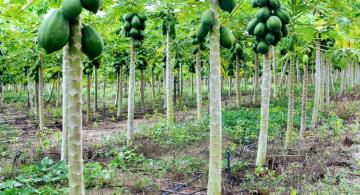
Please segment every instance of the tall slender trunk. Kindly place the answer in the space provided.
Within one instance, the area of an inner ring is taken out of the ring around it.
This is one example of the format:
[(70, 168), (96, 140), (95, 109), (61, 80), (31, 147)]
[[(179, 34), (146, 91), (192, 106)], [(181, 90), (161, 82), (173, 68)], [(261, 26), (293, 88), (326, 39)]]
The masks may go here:
[(119, 89), (120, 91), (119, 84), (119, 75), (117, 72), (116, 77), (116, 92), (115, 103), (115, 107), (116, 109), (119, 101)]
[(253, 100), (253, 104), (255, 104), (257, 102), (258, 98), (259, 82), (259, 56), (260, 55), (256, 54), (255, 59), (255, 64), (254, 69), (255, 67), (254, 76), (254, 87), (253, 85), (254, 89)]
[(319, 107), (319, 111), (322, 112), (324, 106), (325, 94), (325, 77), (326, 73), (325, 68), (325, 64), (326, 62), (325, 57), (321, 51), (321, 57), (320, 70), (321, 68), (320, 73), (320, 78), (321, 76), (320, 83), (320, 96)]
[(154, 101), (156, 97), (155, 94), (155, 85), (154, 72), (152, 68), (151, 71), (151, 81), (152, 87), (151, 85), (152, 89), (152, 95)]
[(3, 102), (3, 85), (0, 81), (0, 112), (4, 111), (3, 110), (4, 105)]
[(53, 82), (51, 86), (50, 93), (47, 100), (45, 104), (45, 106), (50, 103), (52, 96), (56, 87), (56, 85), (55, 87), (56, 82), (54, 79)]
[(301, 119), (300, 128), (300, 138), (303, 138), (304, 131), (306, 130), (306, 124), (307, 108), (307, 104), (308, 86), (308, 65), (306, 62), (304, 65), (303, 86), (302, 101)]
[(121, 114), (122, 98), (123, 98), (122, 87), (123, 89), (122, 84), (122, 70), (120, 67), (120, 70), (118, 74), (118, 95), (117, 110), (117, 115), (116, 113), (117, 118), (119, 118)]
[(220, 23), (218, 11), (218, 0), (211, 0), (211, 8), (214, 14), (214, 24), (210, 30), (210, 94), (209, 92), (210, 100), (210, 127), (209, 166), (209, 170), (207, 192), (210, 195), (221, 195), (221, 181), (222, 159), (222, 129), (221, 96), (220, 86), (221, 84), (220, 61)]
[[(27, 84), (28, 89), (27, 89), (29, 92), (29, 97), (30, 109), (31, 111), (34, 115), (35, 117), (36, 113), (36, 109), (34, 103), (33, 99), (34, 100), (33, 86), (33, 82), (32, 82), (30, 77), (28, 75), (28, 86)], [(0, 98), (0, 101), (2, 101), (2, 104), (3, 102)]]
[(312, 125), (315, 126), (317, 125), (318, 121), (319, 106), (320, 102), (320, 98), (321, 88), (320, 90), (321, 84), (321, 55), (320, 44), (320, 40), (317, 40), (316, 43), (316, 69), (315, 88), (314, 103), (312, 115)]
[(195, 74), (191, 73), (191, 93), (193, 96), (194, 90), (194, 81), (192, 80), (194, 80), (193, 76), (194, 78), (194, 75)]
[(61, 156), (61, 160), (65, 161), (67, 164), (68, 160), (68, 131), (69, 119), (68, 102), (68, 98), (70, 94), (68, 87), (69, 83), (69, 79), (68, 74), (69, 76), (69, 44), (67, 44), (63, 49), (63, 58), (62, 73), (63, 77), (62, 88), (63, 93), (62, 112), (62, 141)]
[(272, 57), (273, 63), (273, 68), (274, 74), (273, 79), (274, 77), (273, 86), (274, 84), (273, 93), (273, 97), (275, 97), (276, 99), (277, 95), (277, 63), (276, 54), (276, 50), (275, 46), (272, 46), (272, 50), (273, 58)]
[(325, 67), (325, 105), (329, 105), (330, 101), (330, 72), (329, 61), (326, 61), (324, 65)]
[[(39, 79), (38, 86), (38, 98), (39, 116), (39, 126), (40, 130), (43, 130), (45, 126), (44, 109), (44, 103), (43, 88), (44, 83), (43, 72), (43, 68), (41, 65), (39, 68), (38, 75)], [(39, 56), (40, 59), (38, 60), (41, 60), (41, 56)]]
[(180, 95), (182, 98), (183, 92), (183, 85), (184, 81), (183, 76), (183, 64), (180, 64), (180, 79), (179, 77), (180, 81)]
[(145, 71), (141, 70), (140, 79), (140, 87), (141, 103), (141, 112), (144, 113), (144, 72)]
[(82, 97), (81, 93), (82, 89), (82, 81), (81, 40), (82, 35), (81, 32), (81, 25), (80, 18), (72, 21), (70, 25), (71, 31), (71, 36), (69, 42), (69, 51), (68, 49), (69, 60), (68, 71), (69, 69), (68, 82), (68, 86), (69, 94), (67, 107), (68, 111), (68, 153), (68, 164), (69, 186), (69, 194), (74, 194), (79, 195), (85, 194), (83, 174), (82, 140)]
[(236, 92), (235, 90), (236, 94), (236, 107), (239, 108), (240, 108), (241, 98), (240, 80), (240, 61), (238, 56), (236, 56), (236, 67), (235, 76), (236, 84), (235, 82)]
[(228, 94), (228, 98), (230, 99), (232, 92), (232, 78), (230, 75), (228, 83), (229, 87)]
[(293, 128), (293, 119), (294, 101), (294, 81), (295, 83), (294, 75), (295, 71), (294, 70), (296, 65), (294, 63), (294, 56), (291, 56), (290, 59), (289, 71), (288, 82), (288, 111), (287, 126), (285, 144), (285, 148), (289, 148), (289, 147), (291, 144), (291, 135)]
[(92, 75), (88, 74), (85, 76), (87, 77), (87, 81), (86, 85), (87, 89), (87, 108), (86, 119), (86, 123), (89, 124), (91, 120), (91, 76)]
[(296, 84), (295, 87), (299, 82), (300, 84), (301, 79), (300, 74), (299, 62), (300, 64), (299, 59), (300, 58), (296, 57), (296, 63), (295, 61), (296, 65)]
[(98, 70), (95, 66), (94, 69), (94, 103), (93, 107), (94, 117), (96, 117), (97, 106), (98, 92), (98, 79), (97, 72)]
[(260, 128), (258, 145), (256, 163), (257, 166), (261, 166), (265, 164), (267, 147), (268, 130), (269, 110), (270, 97), (271, 85), (271, 70), (270, 63), (269, 54), (268, 52), (265, 56), (264, 61), (263, 74), (262, 78), (261, 107), (261, 115)]
[(39, 121), (39, 80), (35, 81), (35, 111), (36, 109), (35, 113), (36, 121), (39, 122), (38, 119)]
[(57, 85), (56, 100), (55, 107), (58, 107), (59, 106), (60, 98), (61, 85), (61, 81), (60, 76), (57, 80)]
[(167, 118), (167, 122), (168, 128), (171, 127), (174, 122), (174, 117), (173, 98), (173, 79), (171, 63), (171, 38), (170, 31), (168, 31), (166, 37), (166, 104), (167, 104), (166, 108)]
[(106, 100), (106, 79), (107, 75), (105, 74), (107, 74), (105, 68), (104, 70), (104, 76), (103, 81), (104, 79), (103, 84), (103, 99), (102, 97), (103, 101), (103, 113), (105, 118), (105, 114)]
[(134, 128), (133, 124), (134, 118), (134, 99), (135, 79), (135, 69), (136, 53), (133, 39), (131, 39), (131, 47), (130, 60), (129, 79), (128, 101), (128, 121), (127, 128), (128, 126), (127, 133), (127, 145), (130, 146), (132, 141), (133, 134)]
[(196, 63), (195, 67), (196, 75), (196, 84), (197, 102), (197, 118), (200, 119), (202, 118), (202, 87), (201, 70), (201, 51), (199, 47), (198, 50), (196, 54)]

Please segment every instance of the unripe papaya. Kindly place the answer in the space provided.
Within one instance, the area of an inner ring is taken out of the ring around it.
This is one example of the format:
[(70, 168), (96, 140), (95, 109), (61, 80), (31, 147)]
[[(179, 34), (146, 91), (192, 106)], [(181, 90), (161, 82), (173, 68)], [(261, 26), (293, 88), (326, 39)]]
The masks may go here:
[(236, 2), (233, 0), (218, 0), (219, 7), (223, 10), (229, 12), (230, 14), (235, 7), (236, 5)]
[(269, 46), (265, 41), (261, 41), (257, 46), (257, 52), (262, 54), (266, 54), (269, 50)]
[(70, 20), (73, 20), (77, 18), (80, 14), (82, 10), (81, 0), (64, 0), (63, 4), (62, 5), (62, 11), (65, 16)]
[(221, 46), (225, 47), (226, 48), (231, 49), (235, 41), (235, 38), (231, 31), (226, 27), (225, 26), (221, 26), (220, 29), (220, 42)]
[(101, 0), (81, 0), (81, 3), (84, 8), (96, 14), (99, 9), (101, 4)]
[(266, 22), (266, 26), (269, 31), (273, 32), (277, 32), (281, 31), (282, 23), (279, 17), (275, 16), (271, 16)]
[(131, 12), (128, 13), (124, 15), (124, 20), (128, 22), (132, 22), (131, 21), (133, 17), (134, 15), (135, 17), (135, 13)]
[(91, 60), (97, 57), (102, 53), (104, 45), (102, 37), (98, 34), (92, 26), (88, 25), (84, 25), (82, 29), (81, 28), (82, 36), (82, 49), (83, 53), (87, 55), (90, 60)]
[(261, 8), (257, 11), (257, 18), (259, 21), (266, 22), (267, 20), (270, 16), (270, 11), (268, 7), (265, 6)]
[(130, 32), (129, 33), (132, 38), (137, 38), (139, 33), (137, 29), (135, 28), (131, 28)]
[(136, 15), (132, 18), (131, 23), (132, 27), (137, 28), (139, 27), (141, 22), (138, 16)]
[(275, 40), (275, 36), (271, 33), (269, 31), (266, 35), (265, 40), (268, 44), (273, 44)]
[(260, 7), (265, 6), (268, 1), (269, 0), (255, 0), (256, 4)]
[(262, 37), (266, 35), (266, 27), (264, 23), (258, 23), (255, 28), (254, 30), (254, 34), (255, 36), (259, 36)]
[(210, 29), (207, 27), (201, 24), (197, 32), (197, 38), (199, 42), (202, 42), (206, 37)]
[(131, 28), (131, 23), (127, 21), (126, 21), (123, 26), (123, 28), (125, 31), (129, 31)]
[(140, 48), (142, 44), (143, 43), (139, 40), (136, 40), (135, 38), (134, 43), (134, 47), (136, 48)]
[(38, 41), (41, 47), (45, 49), (48, 54), (61, 49), (68, 43), (70, 35), (70, 30), (69, 23), (68, 19), (64, 16), (61, 9), (55, 9), (57, 10), (52, 10), (50, 13), (45, 16), (40, 26), (38, 33)]
[(257, 18), (255, 18), (249, 22), (247, 26), (247, 29), (246, 29), (249, 35), (254, 35), (254, 30), (256, 26), (258, 23), (258, 22)]
[(209, 28), (213, 26), (214, 22), (214, 15), (212, 11), (211, 10), (207, 10), (202, 14), (201, 21), (201, 22), (204, 26)]
[(137, 15), (141, 21), (146, 21), (147, 19), (147, 15), (143, 13)]
[(275, 15), (279, 17), (283, 25), (285, 24), (289, 24), (290, 20), (290, 16), (286, 10), (282, 9), (278, 9), (274, 11)]
[(275, 9), (276, 9), (280, 8), (280, 4), (281, 5), (279, 1), (280, 0), (268, 0), (268, 4), (270, 8)]

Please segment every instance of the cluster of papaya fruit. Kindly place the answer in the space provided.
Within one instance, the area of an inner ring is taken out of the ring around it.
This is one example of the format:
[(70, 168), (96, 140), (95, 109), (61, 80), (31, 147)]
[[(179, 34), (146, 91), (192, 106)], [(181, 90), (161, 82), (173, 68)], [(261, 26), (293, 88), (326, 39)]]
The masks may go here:
[(145, 37), (145, 31), (144, 33), (145, 27), (145, 22), (147, 19), (147, 18), (146, 14), (139, 14), (131, 12), (126, 14), (125, 14), (123, 18), (125, 21), (123, 27), (125, 34), (126, 37), (130, 37), (133, 39), (135, 48), (140, 48)]
[(193, 54), (196, 54), (197, 53), (199, 49), (203, 51), (207, 49), (207, 48), (205, 44), (205, 39), (201, 40), (201, 42), (199, 42), (199, 40), (197, 38), (196, 34), (195, 34), (191, 36), (192, 40), (192, 44), (195, 45), (200, 45), (194, 49)]
[(162, 33), (165, 37), (169, 31), (169, 34), (172, 40), (176, 38), (176, 30), (175, 26), (178, 22), (176, 18), (174, 13), (169, 13), (167, 14), (163, 12), (160, 12), (159, 17), (163, 19), (162, 26), (161, 25), (162, 31)]
[(256, 35), (256, 41), (253, 46), (253, 51), (257, 53), (265, 54), (269, 51), (270, 45), (276, 46), (282, 37), (286, 37), (289, 33), (289, 29), (290, 17), (287, 11), (283, 9), (279, 0), (253, 0), (251, 5), (255, 8), (257, 7), (259, 8), (257, 12), (256, 17), (248, 23), (247, 27), (247, 31), (249, 35)]
[(233, 46), (235, 47), (232, 47), (230, 51), (232, 52), (232, 56), (231, 59), (232, 61), (236, 60), (236, 57), (238, 57), (240, 61), (246, 60), (245, 59), (245, 55), (242, 48), (244, 47), (239, 43), (237, 43)]
[[(61, 8), (53, 10), (45, 16), (40, 26), (38, 34), (38, 41), (41, 47), (45, 49), (48, 54), (57, 51), (61, 49), (69, 42), (70, 36), (70, 25), (80, 14), (83, 8), (84, 8), (96, 14), (99, 8), (100, 8), (101, 0), (64, 0)], [(81, 29), (82, 35), (82, 50), (91, 60), (97, 57), (102, 53), (103, 47), (103, 41), (101, 37), (95, 30), (92, 26), (83, 24)]]
[[(204, 41), (210, 30), (214, 24), (214, 15), (212, 11), (213, 10), (207, 10), (202, 14), (201, 19), (201, 21), (200, 25), (196, 34), (196, 37), (193, 42), (196, 44), (204, 42)], [(231, 31), (225, 26), (221, 26), (220, 29), (220, 44), (225, 48), (231, 49), (235, 41), (235, 38)], [(229, 10), (231, 9), (226, 9)]]

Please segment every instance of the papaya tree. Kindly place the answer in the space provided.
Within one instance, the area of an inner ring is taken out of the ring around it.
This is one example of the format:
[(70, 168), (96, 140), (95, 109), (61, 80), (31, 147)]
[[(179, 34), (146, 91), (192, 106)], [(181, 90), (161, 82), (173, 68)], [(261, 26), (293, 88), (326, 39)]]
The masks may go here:
[(253, 49), (256, 54), (264, 54), (264, 62), (262, 78), (261, 101), (261, 114), (260, 129), (258, 141), (258, 145), (256, 163), (257, 166), (261, 166), (264, 165), (266, 158), (267, 143), (268, 131), (269, 109), (270, 96), (271, 88), (271, 69), (269, 49), (270, 49), (270, 45), (276, 46), (280, 40), (283, 36), (287, 36), (289, 27), (290, 18), (286, 10), (281, 7), (281, 3), (274, 0), (270, 1), (254, 0), (252, 5), (255, 9), (257, 7), (259, 8), (257, 12), (256, 17), (248, 23), (247, 29), (248, 35), (255, 35), (256, 39)]
[(174, 110), (173, 99), (173, 91), (174, 85), (173, 87), (172, 58), (172, 44), (171, 46), (172, 41), (171, 40), (176, 38), (176, 33), (175, 26), (177, 22), (177, 20), (174, 13), (172, 8), (169, 8), (165, 14), (165, 12), (161, 12), (159, 17), (163, 20), (162, 25), (162, 32), (163, 34), (166, 38), (166, 51), (165, 76), (166, 98), (166, 107), (167, 125), (169, 129), (173, 124), (175, 120)]
[(93, 71), (93, 64), (89, 61), (88, 61), (83, 68), (83, 74), (86, 75), (86, 110), (86, 122), (88, 125), (91, 121), (91, 86), (91, 75)]
[(68, 146), (61, 147), (66, 149), (68, 153), (62, 152), (62, 157), (68, 160), (69, 194), (85, 194), (83, 174), (82, 141), (82, 97), (81, 93), (82, 85), (82, 63), (81, 52), (85, 53), (91, 60), (99, 56), (103, 49), (103, 40), (93, 27), (86, 24), (82, 24), (80, 14), (83, 7), (91, 12), (96, 13), (100, 6), (100, 1), (73, 1), (65, 0), (62, 5), (62, 8), (53, 10), (44, 18), (39, 29), (38, 36), (38, 40), (41, 47), (45, 49), (46, 53), (49, 54), (64, 48), (63, 52), (64, 56), (63, 69), (65, 78), (63, 84), (65, 85), (63, 93), (68, 96), (63, 102), (63, 110), (65, 110), (63, 117), (63, 122), (64, 120), (66, 125), (65, 129), (67, 131), (62, 133), (68, 136), (63, 138), (63, 142)]
[(125, 22), (123, 27), (126, 37), (130, 37), (131, 40), (130, 53), (129, 79), (128, 102), (128, 113), (127, 136), (127, 145), (130, 145), (132, 140), (134, 127), (133, 123), (134, 117), (134, 100), (135, 80), (135, 76), (136, 54), (137, 54), (136, 49), (140, 48), (144, 39), (145, 35), (144, 31), (145, 29), (145, 21), (147, 20), (147, 16), (144, 14), (139, 14), (131, 12), (125, 15), (124, 18)]

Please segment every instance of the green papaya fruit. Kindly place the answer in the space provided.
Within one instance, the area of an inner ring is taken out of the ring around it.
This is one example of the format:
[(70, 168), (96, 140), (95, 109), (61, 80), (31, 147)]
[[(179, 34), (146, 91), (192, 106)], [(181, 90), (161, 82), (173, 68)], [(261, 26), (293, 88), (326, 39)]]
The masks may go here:
[(205, 39), (210, 29), (201, 24), (197, 32), (197, 39), (201, 42)]
[(255, 8), (260, 6), (257, 4), (257, 0), (252, 0), (252, 7)]
[(266, 35), (265, 39), (266, 43), (271, 44), (273, 44), (275, 40), (275, 35), (269, 32), (266, 34)]
[(236, 5), (236, 2), (233, 0), (218, 0), (219, 7), (223, 10), (229, 12), (230, 14), (235, 7)]
[(257, 18), (255, 18), (249, 22), (247, 26), (247, 29), (246, 29), (249, 35), (254, 35), (254, 30), (256, 26), (258, 23), (258, 22)]
[(146, 25), (145, 22), (146, 21), (141, 21), (139, 28), (141, 30), (145, 30)]
[(40, 26), (38, 33), (38, 41), (41, 47), (45, 49), (48, 54), (61, 49), (68, 43), (70, 35), (70, 30), (69, 23), (68, 19), (64, 16), (61, 9), (55, 9), (57, 10), (52, 10), (50, 13), (45, 16)]
[(131, 12), (128, 13), (124, 15), (124, 20), (128, 22), (132, 22), (131, 21), (133, 17), (134, 15), (135, 17), (135, 13)]
[(261, 41), (257, 46), (257, 52), (263, 54), (267, 54), (269, 50), (270, 46), (264, 41)]
[(129, 32), (131, 37), (133, 38), (137, 38), (139, 34), (138, 30), (135, 28), (131, 28), (130, 32)]
[(289, 24), (290, 20), (290, 16), (286, 10), (284, 9), (276, 9), (278, 10), (274, 10), (276, 11), (274, 12), (277, 17), (279, 17), (283, 25), (285, 24)]
[(255, 36), (259, 36), (262, 37), (266, 35), (266, 25), (263, 23), (258, 23), (255, 28), (254, 30), (254, 34)]
[(201, 22), (204, 26), (209, 28), (213, 26), (214, 22), (214, 15), (212, 11), (213, 10), (207, 10), (202, 14), (201, 18)]
[(268, 0), (268, 4), (270, 8), (275, 9), (276, 9), (280, 8), (281, 2), (280, 4), (279, 0)]
[(131, 23), (132, 27), (134, 28), (138, 28), (140, 26), (141, 22), (138, 16), (136, 15), (132, 18)]
[(131, 28), (131, 23), (127, 21), (126, 21), (123, 26), (123, 28), (125, 31), (129, 31)]
[(81, 0), (64, 0), (63, 5), (62, 3), (62, 8), (61, 8), (63, 13), (69, 20), (73, 20), (77, 18), (80, 14), (82, 10)]
[(226, 27), (225, 26), (221, 26), (220, 29), (220, 45), (226, 48), (231, 49), (235, 41), (235, 38), (231, 31)]
[(98, 34), (92, 26), (88, 25), (83, 25), (82, 30), (81, 28), (82, 36), (82, 49), (83, 53), (87, 55), (90, 60), (91, 60), (97, 57), (101, 54), (103, 50), (104, 44), (102, 37)]
[(273, 32), (277, 32), (281, 31), (282, 23), (279, 17), (275, 16), (271, 16), (266, 22), (266, 26), (269, 31)]
[(266, 22), (270, 16), (270, 11), (268, 7), (264, 6), (265, 7), (261, 7), (257, 12), (257, 18), (259, 21)]
[(135, 39), (134, 42), (134, 47), (136, 48), (140, 48), (142, 44), (143, 43), (139, 40)]
[(140, 40), (143, 40), (145, 36), (145, 34), (144, 30), (139, 30), (139, 32), (138, 36)]
[(83, 7), (88, 10), (96, 14), (99, 9), (101, 5), (101, 0), (81, 0), (82, 7)]

